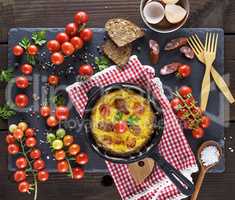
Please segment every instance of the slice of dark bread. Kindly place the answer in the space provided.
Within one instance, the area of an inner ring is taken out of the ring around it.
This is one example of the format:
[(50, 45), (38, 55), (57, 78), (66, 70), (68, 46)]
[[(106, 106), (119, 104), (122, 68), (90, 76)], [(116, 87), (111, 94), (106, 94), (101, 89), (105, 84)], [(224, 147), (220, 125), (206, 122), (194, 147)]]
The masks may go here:
[(115, 43), (108, 39), (103, 45), (102, 48), (106, 56), (110, 59), (116, 64), (119, 66), (125, 65), (128, 61), (130, 56), (131, 56), (132, 50), (132, 46), (130, 44), (123, 47), (119, 47), (115, 45)]
[(122, 47), (134, 41), (139, 38), (144, 36), (144, 31), (136, 25), (130, 21), (123, 19), (116, 18), (114, 19), (110, 19), (106, 22), (105, 26), (105, 30), (107, 31), (109, 36), (112, 40), (118, 47)]

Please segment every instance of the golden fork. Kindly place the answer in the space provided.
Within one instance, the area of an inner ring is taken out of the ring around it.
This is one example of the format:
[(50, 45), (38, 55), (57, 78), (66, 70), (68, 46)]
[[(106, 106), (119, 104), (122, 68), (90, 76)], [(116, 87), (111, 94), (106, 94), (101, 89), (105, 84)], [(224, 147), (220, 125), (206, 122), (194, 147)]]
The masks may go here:
[[(211, 69), (211, 73), (214, 80), (218, 87), (225, 96), (229, 102), (230, 103), (234, 103), (235, 101), (235, 100), (228, 87), (222, 76), (218, 73), (214, 67), (212, 65)], [(188, 43), (193, 50), (199, 61), (205, 64), (204, 46), (198, 36), (196, 34), (189, 37), (188, 42)]]

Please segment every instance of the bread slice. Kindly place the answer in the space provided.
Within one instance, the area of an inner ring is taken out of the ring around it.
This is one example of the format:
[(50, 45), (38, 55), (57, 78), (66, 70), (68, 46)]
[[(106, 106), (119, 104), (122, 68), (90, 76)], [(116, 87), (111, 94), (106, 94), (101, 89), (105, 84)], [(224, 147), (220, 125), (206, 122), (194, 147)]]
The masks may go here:
[(106, 56), (110, 59), (116, 64), (119, 66), (123, 66), (124, 65), (128, 62), (130, 55), (131, 57), (132, 50), (132, 46), (130, 44), (123, 47), (118, 47), (109, 39), (103, 44), (102, 48)]
[(144, 36), (144, 31), (136, 25), (128, 20), (116, 18), (114, 19), (110, 19), (106, 22), (105, 27), (106, 31), (107, 31), (109, 36), (112, 40), (118, 47), (122, 47), (134, 41), (139, 38)]

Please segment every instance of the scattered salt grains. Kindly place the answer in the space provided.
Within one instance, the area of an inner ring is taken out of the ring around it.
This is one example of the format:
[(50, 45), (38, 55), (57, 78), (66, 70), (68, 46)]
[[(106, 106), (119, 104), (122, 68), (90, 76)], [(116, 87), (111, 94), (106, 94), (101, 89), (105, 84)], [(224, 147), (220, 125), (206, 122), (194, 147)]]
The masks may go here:
[(206, 147), (202, 150), (201, 155), (201, 160), (204, 166), (209, 166), (214, 164), (218, 162), (219, 161), (220, 153), (218, 149), (214, 146), (209, 146), (207, 147)]

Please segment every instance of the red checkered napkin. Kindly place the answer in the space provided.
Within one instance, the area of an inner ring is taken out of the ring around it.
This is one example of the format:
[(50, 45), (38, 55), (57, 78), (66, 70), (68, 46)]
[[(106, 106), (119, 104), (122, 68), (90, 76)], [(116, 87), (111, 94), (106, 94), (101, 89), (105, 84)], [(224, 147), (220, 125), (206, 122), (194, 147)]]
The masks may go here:
[[(155, 70), (151, 67), (142, 65), (136, 56), (132, 56), (123, 71), (114, 66), (111, 67), (103, 71), (98, 73), (85, 82), (80, 83), (76, 83), (68, 87), (67, 91), (72, 102), (80, 115), (83, 116), (84, 110), (88, 99), (86, 95), (89, 90), (94, 86), (103, 86), (118, 82), (124, 82), (133, 83), (149, 89), (160, 103), (163, 110), (164, 118), (164, 131), (161, 142), (158, 147), (161, 154), (164, 158), (182, 173), (191, 180), (191, 174), (198, 170), (195, 158), (179, 124), (172, 110), (168, 101), (163, 92), (160, 80), (155, 77)], [(106, 162), (109, 170), (113, 178), (122, 199), (126, 200), (135, 199), (147, 200), (152, 199), (164, 200), (169, 199), (181, 199), (185, 197), (183, 194), (181, 194), (164, 173), (156, 164), (156, 166), (152, 174), (140, 185), (136, 185), (130, 174), (126, 164), (115, 164), (110, 162)]]

